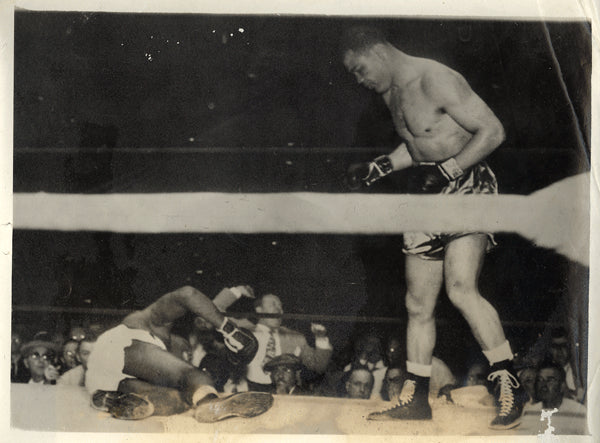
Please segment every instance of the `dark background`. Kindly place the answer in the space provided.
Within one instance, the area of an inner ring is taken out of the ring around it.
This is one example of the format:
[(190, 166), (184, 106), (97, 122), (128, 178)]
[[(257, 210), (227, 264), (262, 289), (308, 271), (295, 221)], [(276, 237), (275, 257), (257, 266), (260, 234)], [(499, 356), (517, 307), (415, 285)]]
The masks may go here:
[[(504, 123), (508, 140), (489, 159), (504, 193), (526, 194), (589, 168), (591, 34), (588, 22), (551, 22), (287, 16), (253, 16), (16, 12), (15, 23), (14, 192), (69, 192), (73, 193), (218, 191), (225, 192), (346, 192), (342, 178), (348, 163), (388, 152), (399, 143), (382, 99), (359, 87), (343, 68), (337, 49), (339, 34), (348, 26), (359, 23), (383, 27), (392, 42), (411, 55), (433, 58), (460, 72)], [(270, 235), (124, 235), (107, 233), (30, 231), (14, 232), (13, 305), (71, 306), (134, 309), (183, 284), (191, 284), (212, 295), (222, 286), (248, 282), (261, 292), (280, 294), (287, 313), (405, 317), (401, 236)], [(588, 269), (534, 246), (515, 235), (499, 235), (500, 246), (488, 256), (482, 275), (482, 291), (498, 309), (502, 319), (531, 324), (508, 327), (512, 341), (526, 343), (544, 328), (534, 322), (567, 321), (566, 299), (574, 294), (586, 301)], [(454, 367), (466, 359), (473, 341), (463, 320), (442, 296), (438, 310), (440, 332), (437, 351)], [(398, 173), (374, 186), (371, 192), (403, 192), (405, 176)], [(353, 323), (327, 323), (336, 345), (343, 345), (353, 331)], [(54, 324), (57, 318), (16, 311), (15, 320)], [(289, 321), (291, 325), (307, 332), (309, 323)], [(250, 303), (240, 303), (238, 311), (251, 310)], [(388, 332), (396, 328), (384, 323), (379, 329)], [(64, 327), (73, 320), (69, 317), (60, 319)]]

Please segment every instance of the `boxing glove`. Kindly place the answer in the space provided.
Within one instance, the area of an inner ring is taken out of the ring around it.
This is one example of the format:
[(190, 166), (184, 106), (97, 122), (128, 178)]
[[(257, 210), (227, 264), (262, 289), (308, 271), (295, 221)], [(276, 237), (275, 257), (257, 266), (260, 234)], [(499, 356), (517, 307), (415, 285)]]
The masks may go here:
[(254, 357), (258, 349), (258, 342), (253, 334), (248, 330), (244, 328), (239, 328), (228, 319), (226, 318), (221, 326), (217, 331), (223, 336), (224, 342), (228, 350), (227, 355), (228, 360), (235, 365), (244, 364), (248, 364)]
[(369, 186), (374, 182), (391, 173), (393, 170), (391, 162), (388, 156), (382, 156), (375, 158), (372, 162), (352, 164), (348, 169), (346, 177), (346, 182), (349, 189), (354, 190), (360, 189), (364, 185)]

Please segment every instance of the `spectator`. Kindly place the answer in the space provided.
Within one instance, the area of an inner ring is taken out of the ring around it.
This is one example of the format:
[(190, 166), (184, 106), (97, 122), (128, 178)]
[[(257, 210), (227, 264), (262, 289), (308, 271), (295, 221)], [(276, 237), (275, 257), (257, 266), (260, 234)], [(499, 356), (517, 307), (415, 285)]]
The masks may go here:
[[(245, 319), (232, 319), (232, 321), (240, 326), (252, 330), (259, 344), (258, 350), (255, 357), (249, 364), (246, 376), (249, 389), (253, 391), (269, 392), (271, 388), (271, 378), (264, 370), (264, 365), (276, 356), (288, 353), (298, 356), (308, 370), (321, 374), (326, 370), (332, 355), (333, 349), (329, 341), (325, 327), (318, 324), (311, 324), (311, 330), (315, 339), (315, 347), (310, 346), (303, 334), (285, 327), (281, 325), (281, 317), (260, 317), (256, 325)], [(254, 301), (255, 312), (259, 314), (283, 314), (283, 306), (279, 297), (273, 294), (266, 294)], [(223, 291), (212, 301), (223, 312), (232, 304), (242, 296), (240, 291)]]
[(524, 387), (529, 395), (530, 399), (528, 403), (532, 404), (537, 402), (535, 386), (536, 382), (537, 374), (537, 368), (529, 366), (522, 369), (518, 372), (518, 376), (521, 383)]
[(55, 330), (51, 335), (47, 332), (45, 331), (41, 331), (36, 334), (42, 334), (46, 335), (51, 338), (49, 339), (52, 341), (61, 349), (65, 342), (65, 340), (64, 336), (60, 330)]
[(370, 332), (361, 336), (355, 341), (353, 361), (344, 368), (344, 371), (347, 372), (353, 369), (363, 368), (368, 370), (373, 375), (374, 383), (371, 392), (371, 399), (380, 399), (383, 382), (387, 368), (383, 358), (383, 354), (382, 350), (381, 341), (375, 333)]
[(486, 385), (487, 383), (486, 376), (487, 378), (487, 369), (483, 362), (476, 362), (471, 365), (467, 372), (464, 384), (464, 386), (469, 386)]
[(57, 366), (57, 356), (59, 349), (57, 345), (49, 339), (46, 333), (37, 333), (33, 340), (23, 345), (21, 351), (25, 367), (29, 370), (30, 376), (28, 384), (55, 384), (59, 374)]
[(87, 363), (97, 338), (96, 336), (90, 333), (86, 333), (83, 339), (79, 342), (76, 353), (77, 360), (80, 364), (66, 371), (58, 380), (57, 384), (62, 385), (81, 386), (85, 386), (85, 376), (87, 369)]
[(21, 351), (22, 345), (22, 333), (15, 328), (11, 334), (11, 382), (16, 383), (25, 383), (30, 379), (29, 370), (25, 366), (23, 360)]
[(374, 382), (374, 378), (372, 373), (366, 369), (362, 368), (358, 368), (350, 370), (347, 374), (345, 385), (346, 395), (347, 398), (356, 399), (369, 399), (373, 390)]
[(80, 342), (86, 338), (86, 332), (84, 328), (80, 326), (75, 326), (70, 329), (68, 337), (68, 340), (71, 340), (79, 343)]
[(584, 390), (578, 381), (572, 366), (571, 361), (572, 354), (569, 344), (569, 338), (567, 332), (564, 327), (552, 328), (551, 334), (550, 355), (551, 361), (557, 365), (561, 366), (564, 370), (566, 375), (567, 396), (575, 399), (580, 402), (583, 400), (584, 394)]
[(283, 354), (274, 358), (265, 364), (264, 370), (270, 373), (272, 384), (272, 393), (282, 395), (301, 395), (305, 393), (302, 387), (301, 372), (303, 366), (300, 358), (292, 354)]
[(541, 364), (537, 374), (535, 385), (535, 396), (539, 401), (532, 406), (533, 409), (552, 409), (556, 408), (562, 413), (579, 413), (586, 408), (576, 401), (566, 397), (567, 390), (566, 373), (562, 367), (552, 362)]
[(62, 351), (62, 356), (63, 368), (68, 371), (78, 365), (77, 356), (78, 342), (76, 341), (70, 340), (63, 344)]
[(546, 419), (549, 427), (551, 420), (552, 434), (587, 434), (587, 415), (585, 406), (574, 400), (566, 397), (567, 390), (566, 375), (563, 367), (548, 360), (539, 366), (535, 384), (535, 396), (540, 401), (526, 406), (525, 417), (533, 415), (535, 422)]
[(401, 341), (399, 337), (393, 336), (388, 339), (387, 346), (385, 351), (387, 362), (388, 367), (400, 367), (405, 364), (406, 356), (406, 350), (402, 340)]
[(401, 392), (404, 381), (406, 377), (405, 371), (401, 367), (397, 366), (390, 366), (387, 370), (384, 378), (383, 383), (381, 394), (382, 399), (389, 401), (393, 401), (398, 398)]

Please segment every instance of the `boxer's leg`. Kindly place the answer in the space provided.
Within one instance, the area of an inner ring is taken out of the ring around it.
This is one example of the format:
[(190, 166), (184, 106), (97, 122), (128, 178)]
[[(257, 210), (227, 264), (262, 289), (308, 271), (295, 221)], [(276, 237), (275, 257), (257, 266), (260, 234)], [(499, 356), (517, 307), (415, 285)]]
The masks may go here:
[(474, 234), (457, 238), (449, 243), (446, 248), (444, 262), (444, 275), (447, 294), (450, 300), (466, 319), (476, 339), (484, 351), (496, 348), (506, 341), (503, 329), (497, 313), (493, 306), (480, 295), (478, 287), (478, 280), (483, 263), (488, 241), (487, 234)]
[(478, 289), (478, 280), (484, 258), (488, 240), (486, 234), (474, 234), (455, 239), (447, 245), (444, 263), (446, 291), (451, 301), (461, 312), (470, 326), (476, 339), (482, 347), (484, 353), (490, 362), (491, 370), (488, 379), (495, 383), (494, 391), (497, 410), (497, 415), (490, 425), (494, 429), (509, 429), (519, 425), (523, 407), (529, 397), (519, 381), (512, 363), (513, 355), (496, 311), (491, 304), (482, 297)]
[(126, 393), (132, 393), (137, 394), (148, 400), (154, 407), (153, 416), (167, 416), (182, 413), (189, 409), (190, 405), (184, 400), (180, 391), (174, 388), (159, 386), (134, 378), (129, 378), (121, 381), (118, 388), (119, 392)]
[[(188, 404), (195, 408), (194, 417), (200, 422), (212, 422), (234, 416), (245, 417), (253, 417), (267, 411), (273, 403), (273, 398), (269, 393), (246, 392), (236, 394), (223, 398), (219, 398), (210, 376), (204, 372), (155, 345), (133, 339), (131, 346), (125, 348), (125, 365), (122, 373), (136, 377), (152, 385), (158, 385), (159, 389), (151, 396), (147, 393), (143, 394), (150, 402), (154, 398), (160, 398), (161, 389), (168, 388), (179, 390), (184, 404)], [(171, 398), (158, 406), (161, 411), (165, 411), (173, 407), (182, 407), (182, 404), (170, 403), (175, 399)], [(136, 387), (148, 388), (140, 384)]]
[(434, 313), (437, 298), (443, 283), (443, 262), (439, 260), (425, 260), (413, 255), (408, 255), (405, 261), (405, 274), (407, 286), (406, 300), (405, 301), (408, 314), (407, 337), (407, 355), (408, 361), (422, 365), (431, 365), (432, 352), (435, 345), (436, 335)]
[[(157, 345), (132, 338), (129, 346), (113, 352), (123, 352), (123, 366), (120, 371), (123, 378), (119, 384), (116, 391), (96, 390), (92, 393), (92, 406), (97, 409), (109, 412), (116, 418), (125, 419), (141, 419), (153, 415), (167, 415), (173, 413), (181, 412), (197, 401), (209, 394), (216, 397), (216, 392), (212, 386), (210, 377)], [(112, 357), (109, 353), (102, 358), (110, 359)], [(130, 378), (124, 376), (136, 377)]]
[(183, 400), (192, 406), (208, 393), (216, 394), (211, 377), (204, 372), (156, 345), (133, 339), (131, 346), (125, 348), (125, 362), (123, 373), (145, 381), (153, 385), (181, 390)]
[(408, 255), (405, 260), (407, 285), (406, 304), (408, 314), (407, 337), (407, 378), (397, 399), (389, 399), (396, 402), (396, 406), (384, 411), (372, 413), (368, 416), (368, 420), (420, 420), (431, 419), (431, 409), (428, 401), (432, 354), (436, 338), (434, 312), (437, 298), (443, 282), (443, 262), (439, 260), (425, 260), (413, 255)]

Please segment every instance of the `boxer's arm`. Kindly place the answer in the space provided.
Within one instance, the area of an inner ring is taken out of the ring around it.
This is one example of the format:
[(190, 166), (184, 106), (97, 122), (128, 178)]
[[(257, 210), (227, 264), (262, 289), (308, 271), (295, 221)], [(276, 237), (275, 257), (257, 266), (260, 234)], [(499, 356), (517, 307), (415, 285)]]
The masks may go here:
[(392, 165), (393, 171), (397, 171), (399, 170), (406, 169), (415, 165), (415, 163), (407, 148), (406, 144), (402, 143), (393, 151), (388, 155)]
[(198, 290), (190, 286), (185, 286), (162, 296), (156, 301), (142, 311), (136, 312), (125, 318), (124, 324), (131, 327), (142, 327), (144, 322), (148, 322), (150, 327), (166, 327), (171, 326), (172, 322), (190, 312), (205, 319), (215, 327), (219, 327), (223, 322), (224, 318), (217, 308), (208, 297)]
[(438, 71), (423, 77), (422, 87), (424, 92), (433, 103), (473, 136), (458, 154), (454, 158), (459, 167), (464, 170), (478, 163), (484, 159), (500, 145), (505, 140), (505, 133), (502, 124), (485, 102), (473, 91), (465, 79), (458, 73), (448, 70), (443, 72)]
[(254, 292), (250, 286), (239, 286), (235, 287), (227, 288), (222, 289), (212, 301), (217, 308), (222, 312), (225, 312), (233, 304), (242, 297), (246, 297), (251, 299), (255, 298)]

